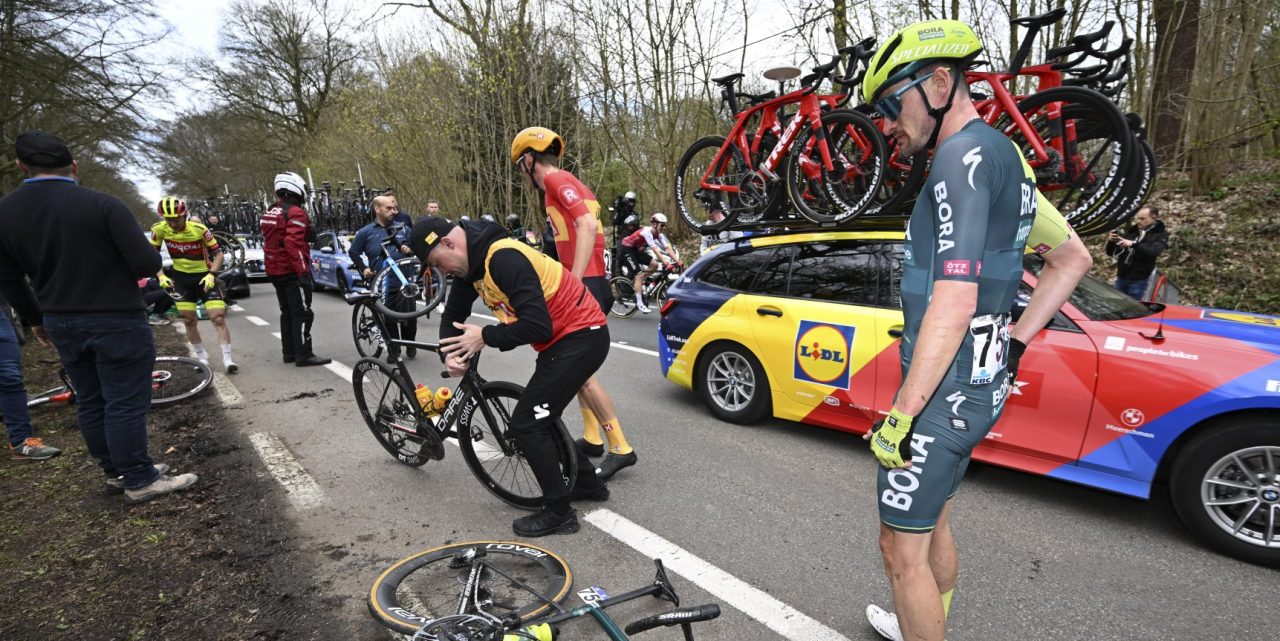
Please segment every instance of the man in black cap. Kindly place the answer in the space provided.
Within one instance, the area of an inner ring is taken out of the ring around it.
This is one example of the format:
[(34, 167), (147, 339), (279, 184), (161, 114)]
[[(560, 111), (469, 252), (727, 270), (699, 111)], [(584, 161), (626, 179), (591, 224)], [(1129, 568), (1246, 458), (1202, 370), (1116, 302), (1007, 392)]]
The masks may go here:
[[(28, 177), (20, 188), (0, 199), (0, 289), (43, 345), (55, 347), (77, 393), (77, 420), (89, 451), (99, 462), (111, 490), (124, 492), (126, 502), (135, 503), (189, 487), (198, 480), (195, 474), (167, 475), (168, 466), (154, 463), (148, 454), (146, 418), (150, 408), (155, 349), (137, 281), (159, 272), (162, 263), (128, 208), (116, 198), (77, 185), (77, 166), (65, 144), (53, 134), (34, 130), (17, 136), (17, 167)], [(25, 278), (30, 278), (35, 294), (26, 286)]]
[[(450, 289), (440, 324), (440, 341), (446, 366), (453, 376), (464, 374), (469, 360), (487, 345), (506, 350), (528, 344), (538, 353), (535, 369), (511, 415), (510, 430), (543, 491), (544, 509), (513, 521), (515, 534), (528, 537), (574, 533), (580, 528), (570, 500), (607, 500), (609, 492), (582, 451), (575, 447), (578, 471), (572, 492), (568, 491), (557, 454), (555, 424), (570, 401), (603, 363), (608, 352), (609, 336), (603, 312), (580, 280), (560, 264), (522, 242), (509, 238), (506, 229), (496, 223), (478, 220), (455, 225), (437, 216), (427, 216), (414, 223), (408, 245), (419, 259), (462, 281)], [(502, 323), (483, 327), (464, 323), (479, 296)]]

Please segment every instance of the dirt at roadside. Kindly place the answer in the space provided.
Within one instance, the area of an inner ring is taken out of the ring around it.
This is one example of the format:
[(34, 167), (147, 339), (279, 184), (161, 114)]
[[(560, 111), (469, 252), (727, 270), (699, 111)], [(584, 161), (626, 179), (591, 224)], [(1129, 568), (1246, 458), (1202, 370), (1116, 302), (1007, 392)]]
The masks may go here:
[[(332, 599), (322, 595), (311, 575), (315, 552), (301, 548), (301, 539), (286, 517), (289, 507), (246, 439), (231, 425), (211, 388), (190, 402), (153, 411), (149, 420), (151, 455), (177, 472), (196, 472), (202, 479), (192, 490), (131, 507), (106, 491), (105, 477), (88, 454), (76, 427), (74, 407), (46, 406), (32, 412), (37, 435), (64, 451), (61, 456), (42, 462), (0, 460), (0, 596), (0, 638), (7, 641), (102, 640), (325, 640), (350, 638)], [(30, 341), (23, 349), (27, 390), (35, 392), (57, 385), (57, 354)], [(186, 347), (168, 326), (155, 331), (160, 354), (186, 354)]]

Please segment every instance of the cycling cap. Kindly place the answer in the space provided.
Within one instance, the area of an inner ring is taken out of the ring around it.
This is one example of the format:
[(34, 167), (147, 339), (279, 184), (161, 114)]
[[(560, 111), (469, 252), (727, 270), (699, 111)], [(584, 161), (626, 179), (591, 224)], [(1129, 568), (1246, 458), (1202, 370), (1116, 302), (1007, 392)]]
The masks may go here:
[(874, 55), (870, 61), (862, 83), (862, 96), (865, 103), (873, 103), (881, 89), (888, 87), (914, 74), (927, 65), (942, 60), (970, 61), (983, 50), (981, 43), (970, 27), (962, 22), (951, 20), (933, 20), (914, 24), (898, 31)]
[(668, 222), (667, 218), (664, 214), (660, 213), (654, 213), (651, 217), (651, 223), (660, 223), (665, 224)]
[(292, 193), (300, 197), (305, 197), (306, 190), (304, 181), (301, 176), (293, 172), (284, 172), (276, 175), (274, 181), (274, 189), (277, 194), (282, 190)]
[(175, 197), (170, 196), (161, 199), (158, 204), (157, 209), (157, 213), (164, 218), (176, 218), (187, 214), (187, 208), (184, 201)]
[(515, 164), (526, 151), (531, 150), (540, 153), (550, 151), (558, 157), (562, 157), (564, 152), (564, 144), (562, 138), (552, 130), (541, 127), (530, 127), (520, 131), (515, 137), (511, 147), (511, 160)]

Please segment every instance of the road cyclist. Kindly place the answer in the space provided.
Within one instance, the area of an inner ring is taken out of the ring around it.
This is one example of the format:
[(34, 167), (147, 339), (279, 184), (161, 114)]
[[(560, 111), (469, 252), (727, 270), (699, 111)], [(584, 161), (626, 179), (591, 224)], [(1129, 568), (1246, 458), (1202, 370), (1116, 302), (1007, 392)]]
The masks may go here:
[(670, 270), (679, 262), (677, 251), (664, 232), (668, 224), (667, 217), (661, 213), (654, 213), (650, 219), (650, 225), (636, 230), (621, 241), (624, 263), (632, 276), (637, 309), (646, 315), (652, 311), (646, 304), (643, 295), (645, 279), (656, 271), (660, 261), (665, 269)]

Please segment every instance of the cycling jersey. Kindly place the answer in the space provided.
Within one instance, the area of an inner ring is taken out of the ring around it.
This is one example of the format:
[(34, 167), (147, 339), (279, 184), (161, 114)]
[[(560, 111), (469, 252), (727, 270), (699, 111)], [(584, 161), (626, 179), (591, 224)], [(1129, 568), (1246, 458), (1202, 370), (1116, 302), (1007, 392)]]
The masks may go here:
[(664, 234), (660, 233), (655, 237), (653, 233), (652, 227), (646, 226), (628, 235), (622, 242), (622, 246), (633, 248), (639, 250), (644, 250), (651, 246), (665, 255), (670, 256), (671, 252), (671, 245), (669, 240)]
[(194, 274), (203, 274), (209, 271), (213, 255), (221, 250), (216, 240), (206, 226), (200, 223), (188, 220), (182, 231), (174, 231), (166, 221), (155, 223), (151, 228), (151, 243), (158, 251), (162, 244), (166, 246), (175, 272)]
[(574, 223), (579, 217), (591, 215), (597, 222), (597, 236), (590, 260), (583, 277), (603, 277), (605, 273), (603, 255), (605, 244), (603, 228), (599, 218), (600, 206), (592, 192), (569, 172), (561, 170), (547, 174), (544, 179), (545, 205), (554, 232), (556, 251), (561, 261), (571, 272), (574, 268), (577, 234)]

